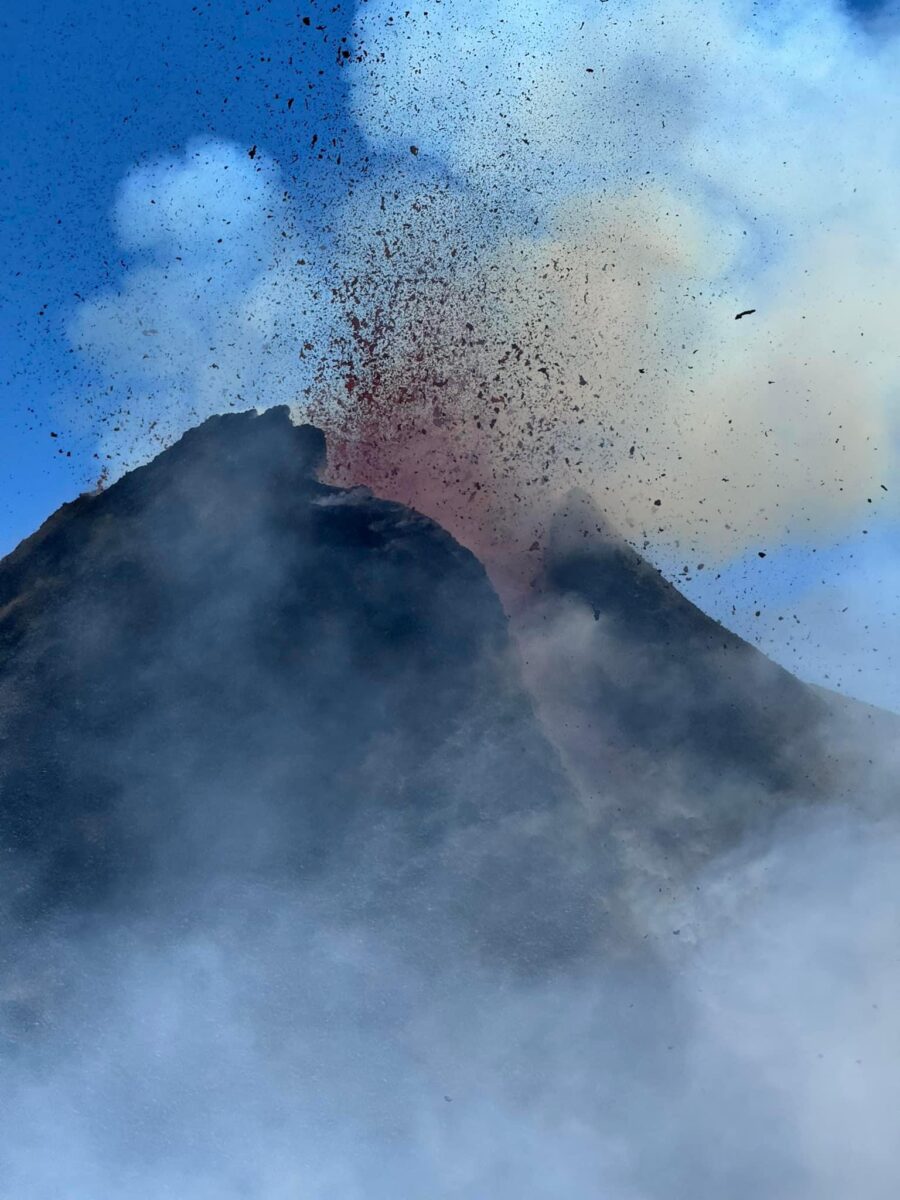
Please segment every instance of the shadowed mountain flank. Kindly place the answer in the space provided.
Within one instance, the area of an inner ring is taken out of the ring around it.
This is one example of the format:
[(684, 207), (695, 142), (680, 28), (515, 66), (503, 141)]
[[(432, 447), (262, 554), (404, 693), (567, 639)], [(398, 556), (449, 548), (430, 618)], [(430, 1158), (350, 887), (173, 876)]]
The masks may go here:
[(884, 798), (890, 794), (900, 722), (893, 716), (801, 682), (692, 604), (632, 547), (610, 530), (586, 496), (573, 492), (552, 522), (534, 603), (517, 616), (515, 624), (528, 679), (549, 732), (603, 828), (656, 861), (657, 868), (675, 876), (738, 843), (744, 835), (764, 833), (785, 810), (827, 802), (860, 802), (863, 793)]
[(883, 745), (892, 720), (807, 687), (696, 609), (574, 496), (551, 528), (538, 601), (514, 624), (529, 697), (501, 606), (479, 562), (431, 520), (361, 489), (328, 487), (317, 480), (327, 450), (320, 430), (292, 424), (287, 408), (214, 417), (107, 490), (66, 505), (0, 565), (0, 838), (14, 865), (8, 902), (16, 913), (34, 915), (74, 906), (147, 903), (158, 883), (189, 896), (201, 880), (233, 875), (310, 880), (339, 861), (358, 872), (345, 897), (349, 912), (396, 911), (429, 896), (436, 913), (466, 911), (488, 943), (505, 942), (519, 960), (569, 954), (613, 903), (617, 840), (678, 876), (794, 805), (849, 796), (862, 778), (869, 732)]
[(522, 945), (570, 940), (557, 926), (546, 840), (536, 830), (576, 803), (521, 687), (501, 608), (478, 561), (431, 521), (364, 491), (325, 487), (315, 476), (326, 452), (320, 431), (291, 423), (287, 408), (212, 418), (151, 462), (104, 491), (65, 506), (0, 565), (1, 840), (21, 876), (11, 903), (18, 912), (39, 913), (59, 905), (130, 902), (164, 873), (169, 889), (190, 891), (200, 877), (237, 872), (311, 879), (336, 859), (366, 864), (366, 883), (347, 890), (349, 907), (406, 902), (426, 885), (451, 908), (483, 892), (493, 898), (478, 927), (491, 940), (509, 919)]

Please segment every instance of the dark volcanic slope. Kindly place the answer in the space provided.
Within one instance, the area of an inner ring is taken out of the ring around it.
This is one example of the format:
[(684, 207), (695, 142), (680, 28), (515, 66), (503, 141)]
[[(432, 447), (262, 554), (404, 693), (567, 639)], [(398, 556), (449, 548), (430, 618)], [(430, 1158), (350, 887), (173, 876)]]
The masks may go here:
[(18, 865), (19, 885), (11, 903), (20, 913), (132, 898), (164, 872), (169, 889), (218, 871), (312, 877), (334, 854), (383, 855), (380, 889), (415, 893), (416, 848), (440, 847), (420, 872), (452, 871), (453, 847), (475, 839), (457, 863), (459, 901), (473, 908), (472, 887), (494, 897), (481, 933), (502, 935), (506, 887), (520, 915), (524, 890), (541, 888), (524, 924), (514, 917), (524, 943), (551, 933), (553, 881), (536, 857), (548, 843), (523, 831), (532, 812), (541, 820), (572, 801), (555, 756), (536, 723), (512, 662), (504, 615), (479, 563), (431, 521), (361, 490), (338, 490), (316, 481), (325, 441), (315, 428), (292, 426), (286, 409), (213, 418), (107, 490), (65, 506), (0, 565), (1, 843)]
[(815, 769), (803, 742), (814, 734), (827, 709), (821, 699), (790, 674), (696, 608), (635, 551), (601, 527), (590, 528), (590, 537), (573, 537), (573, 511), (560, 517), (547, 557), (547, 586), (556, 593), (570, 597), (591, 608), (607, 648), (598, 685), (608, 702), (603, 707), (611, 723), (610, 735), (625, 747), (646, 749), (663, 759), (675, 751), (701, 768), (747, 773), (774, 790), (800, 784), (803, 768)]
[[(434, 523), (396, 504), (317, 482), (326, 447), (319, 430), (293, 426), (286, 409), (213, 418), (104, 492), (68, 504), (0, 565), (0, 838), (12, 887), (0, 899), (22, 916), (159, 901), (158, 890), (189, 896), (212, 878), (311, 880), (338, 861), (352, 876), (345, 903), (359, 913), (425, 905), (438, 921), (455, 912), (494, 948), (504, 945), (519, 962), (571, 952), (616, 890), (606, 862), (635, 856), (679, 875), (796, 804), (855, 796), (867, 767), (866, 729), (876, 724), (879, 747), (895, 739), (892, 723), (808, 688), (699, 612), (575, 499), (550, 538), (542, 598), (516, 630), (543, 727), (522, 687), (503, 612), (479, 562)], [(578, 883), (586, 859), (594, 883)]]
[(894, 716), (803, 683), (699, 610), (623, 540), (611, 533), (586, 497), (573, 493), (551, 528), (537, 603), (519, 622), (519, 637), (544, 719), (572, 774), (600, 812), (604, 829), (642, 847), (675, 875), (734, 844), (747, 833), (764, 832), (787, 808), (824, 802), (881, 803), (895, 794), (895, 763), (900, 723)]

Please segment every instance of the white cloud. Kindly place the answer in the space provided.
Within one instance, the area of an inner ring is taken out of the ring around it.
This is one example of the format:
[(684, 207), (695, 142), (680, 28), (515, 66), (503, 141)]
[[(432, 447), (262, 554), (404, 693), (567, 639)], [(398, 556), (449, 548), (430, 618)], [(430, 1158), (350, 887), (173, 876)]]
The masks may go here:
[(246, 152), (228, 144), (195, 142), (180, 156), (138, 168), (123, 181), (114, 215), (118, 237), (129, 259), (121, 287), (96, 296), (78, 309), (70, 331), (73, 343), (100, 367), (117, 392), (101, 447), (121, 468), (134, 465), (195, 422), (221, 410), (295, 402), (311, 375), (310, 342), (321, 342), (323, 319), (321, 291), (275, 168), (259, 153), (251, 160)]

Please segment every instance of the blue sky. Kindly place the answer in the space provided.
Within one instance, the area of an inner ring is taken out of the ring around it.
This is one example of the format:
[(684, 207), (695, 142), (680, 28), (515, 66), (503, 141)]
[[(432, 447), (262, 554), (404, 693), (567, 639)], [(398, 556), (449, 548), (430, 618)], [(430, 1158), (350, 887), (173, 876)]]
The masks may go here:
[[(111, 218), (122, 181), (137, 164), (180, 156), (192, 141), (213, 139), (248, 149), (258, 144), (277, 164), (311, 242), (354, 178), (375, 176), (392, 162), (392, 146), (367, 144), (352, 115), (346, 72), (340, 65), (355, 14), (353, 4), (175, 2), (138, 0), (126, 5), (99, 0), (31, 5), (15, 0), (5, 7), (0, 38), (6, 91), (0, 171), (3, 193), (0, 349), (3, 364), (0, 409), (0, 552), (12, 548), (57, 506), (93, 483), (99, 473), (98, 439), (66, 418), (74, 401), (117, 385), (73, 351), (69, 330), (80, 305), (107, 289), (121, 287), (142, 251), (123, 250)], [(676, 554), (662, 561), (693, 599), (807, 677), (842, 685), (852, 693), (900, 708), (900, 685), (894, 682), (898, 651), (894, 598), (900, 573), (900, 532), (885, 519), (864, 536), (859, 529), (770, 547), (764, 561), (752, 547), (712, 571), (684, 576)], [(863, 35), (876, 45), (888, 8), (863, 0), (854, 8)]]
[[(65, 329), (77, 301), (118, 280), (123, 270), (110, 216), (118, 186), (133, 164), (169, 152), (179, 153), (190, 139), (207, 134), (248, 146), (263, 143), (322, 204), (344, 191), (347, 165), (358, 156), (361, 143), (346, 109), (343, 74), (336, 66), (337, 49), (353, 18), (353, 5), (202, 3), (195, 6), (171, 0), (119, 2), (49, 2), (38, 7), (15, 0), (4, 8), (2, 43), (7, 90), (0, 167), (4, 198), (1, 350), (4, 364), (4, 393), (0, 410), (0, 548), (8, 549), (95, 475), (90, 443), (67, 444), (69, 460), (49, 436), (61, 422), (59, 406), (71, 392), (92, 383), (74, 363)], [(313, 133), (318, 133), (319, 147), (308, 149)]]

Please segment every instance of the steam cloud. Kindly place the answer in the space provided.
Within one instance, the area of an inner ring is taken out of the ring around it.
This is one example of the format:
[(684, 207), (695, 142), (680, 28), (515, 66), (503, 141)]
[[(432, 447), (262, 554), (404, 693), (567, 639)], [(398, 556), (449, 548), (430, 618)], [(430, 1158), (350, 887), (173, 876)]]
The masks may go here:
[(771, 845), (748, 847), (691, 880), (680, 902), (645, 903), (642, 963), (621, 966), (614, 958), (525, 983), (463, 954), (441, 964), (416, 961), (414, 926), (344, 925), (336, 916), (347, 881), (332, 873), (317, 890), (257, 887), (199, 894), (191, 924), (160, 906), (153, 921), (105, 920), (91, 928), (59, 928), (51, 945), (35, 939), (28, 949), (33, 973), (50, 962), (66, 986), (39, 1033), (16, 1038), (5, 1051), (2, 1159), (9, 1194), (78, 1200), (147, 1200), (169, 1194), (188, 1200), (332, 1195), (380, 1200), (398, 1195), (576, 1197), (616, 1200), (691, 1195), (839, 1200), (850, 1192), (874, 1200), (892, 1196), (897, 1174), (891, 1121), (898, 1097), (895, 946), (900, 904), (896, 881), (897, 831), (839, 815), (795, 820)]

